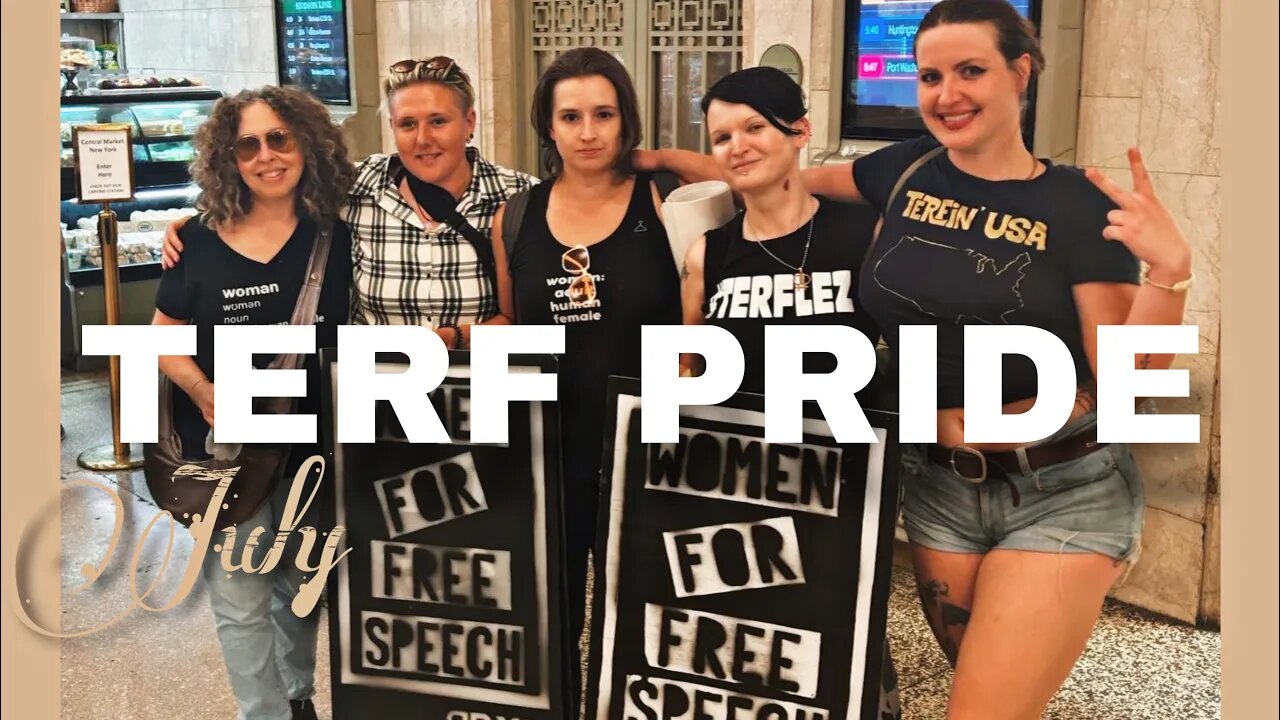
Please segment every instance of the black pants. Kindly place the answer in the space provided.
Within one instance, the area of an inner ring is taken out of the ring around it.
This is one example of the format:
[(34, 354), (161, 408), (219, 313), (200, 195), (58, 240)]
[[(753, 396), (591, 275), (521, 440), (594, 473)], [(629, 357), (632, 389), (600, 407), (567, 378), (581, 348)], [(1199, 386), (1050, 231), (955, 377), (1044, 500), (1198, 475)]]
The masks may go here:
[(587, 565), (589, 551), (595, 543), (600, 486), (598, 471), (576, 471), (566, 468), (563, 490), (563, 521), (565, 545), (565, 565), (564, 569), (566, 594), (563, 604), (566, 643), (565, 660), (566, 683), (571, 695), (568, 718), (576, 720), (582, 695), (583, 653), (579, 644), (583, 633), (586, 614)]

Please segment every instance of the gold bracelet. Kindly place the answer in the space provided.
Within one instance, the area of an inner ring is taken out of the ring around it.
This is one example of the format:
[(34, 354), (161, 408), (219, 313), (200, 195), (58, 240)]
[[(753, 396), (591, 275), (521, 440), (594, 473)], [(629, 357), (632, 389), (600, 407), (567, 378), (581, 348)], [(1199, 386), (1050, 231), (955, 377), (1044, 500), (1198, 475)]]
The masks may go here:
[(1187, 290), (1191, 287), (1195, 277), (1193, 272), (1185, 279), (1170, 286), (1161, 284), (1154, 281), (1149, 278), (1149, 266), (1144, 265), (1140, 273), (1139, 281), (1160, 289), (1172, 292), (1183, 292)]
[(195, 389), (203, 382), (207, 382), (207, 378), (202, 378), (197, 380), (197, 382), (193, 384), (189, 390), (186, 391), (189, 397), (193, 395)]

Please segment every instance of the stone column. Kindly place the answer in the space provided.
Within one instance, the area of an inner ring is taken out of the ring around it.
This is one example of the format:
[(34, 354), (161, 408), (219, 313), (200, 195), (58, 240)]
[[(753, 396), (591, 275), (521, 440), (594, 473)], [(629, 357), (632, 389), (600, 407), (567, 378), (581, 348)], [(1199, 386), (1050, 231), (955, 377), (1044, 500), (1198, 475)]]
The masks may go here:
[[(477, 88), (482, 83), (480, 55), (480, 3), (475, 0), (376, 0), (379, 56), (379, 81), (385, 80), (391, 63), (408, 58), (426, 59), (438, 55), (446, 55), (454, 59), (466, 71)], [(394, 152), (394, 143), (389, 124), (384, 121), (382, 131), (383, 152)], [(484, 138), (479, 123), (476, 135), (477, 144)], [(484, 113), (484, 107), (477, 107), (477, 113)]]
[(1116, 598), (1189, 622), (1218, 620), (1218, 488), (1216, 422), (1219, 319), (1219, 144), (1217, 135), (1219, 35), (1219, 0), (1092, 0), (1086, 5), (1078, 164), (1103, 168), (1120, 184), (1131, 185), (1125, 148), (1140, 146), (1160, 197), (1174, 214), (1192, 245), (1196, 283), (1189, 295), (1185, 322), (1200, 326), (1200, 355), (1181, 356), (1175, 366), (1190, 370), (1191, 397), (1159, 401), (1160, 413), (1200, 413), (1202, 441), (1199, 445), (1145, 445), (1134, 447), (1147, 484), (1147, 509), (1142, 558), (1125, 585), (1115, 591)]
[(154, 69), (159, 77), (174, 75), (199, 77), (209, 87), (233, 95), (243, 89), (277, 83), (272, 0), (247, 0), (233, 4), (221, 3), (212, 8), (182, 0), (134, 0), (120, 3), (124, 19), (124, 53), (129, 72), (136, 75), (144, 69)]
[(352, 160), (357, 162), (380, 150), (382, 131), (385, 120), (379, 112), (381, 100), (381, 80), (379, 68), (378, 37), (375, 0), (350, 0), (347, 7), (351, 17), (351, 36), (348, 42), (348, 50), (355, 84), (354, 113), (343, 122), (343, 128)]

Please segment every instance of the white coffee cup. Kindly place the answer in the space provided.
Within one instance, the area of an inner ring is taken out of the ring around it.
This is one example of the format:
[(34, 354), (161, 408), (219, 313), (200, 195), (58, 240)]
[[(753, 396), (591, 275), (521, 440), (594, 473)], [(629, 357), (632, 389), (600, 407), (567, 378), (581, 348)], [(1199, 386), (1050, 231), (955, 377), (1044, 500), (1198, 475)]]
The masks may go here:
[(663, 222), (677, 267), (682, 267), (688, 247), (697, 238), (710, 230), (727, 224), (737, 213), (728, 184), (722, 181), (705, 181), (682, 186), (670, 193), (662, 205)]

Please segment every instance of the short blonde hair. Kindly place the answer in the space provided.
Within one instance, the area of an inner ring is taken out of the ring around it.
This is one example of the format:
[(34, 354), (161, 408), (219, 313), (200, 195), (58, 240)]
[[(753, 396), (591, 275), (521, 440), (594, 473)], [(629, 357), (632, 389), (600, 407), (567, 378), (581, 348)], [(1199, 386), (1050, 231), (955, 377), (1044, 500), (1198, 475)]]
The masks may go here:
[(411, 85), (430, 83), (442, 85), (453, 91), (460, 103), (464, 114), (475, 107), (475, 92), (468, 74), (451, 58), (444, 56), (439, 56), (426, 60), (407, 59), (397, 62), (390, 67), (388, 77), (383, 83), (383, 89), (388, 111), (395, 92)]

